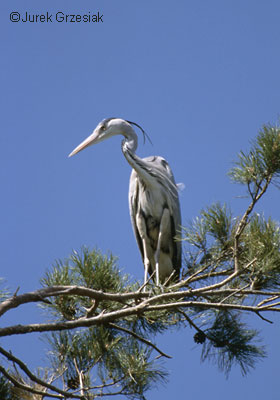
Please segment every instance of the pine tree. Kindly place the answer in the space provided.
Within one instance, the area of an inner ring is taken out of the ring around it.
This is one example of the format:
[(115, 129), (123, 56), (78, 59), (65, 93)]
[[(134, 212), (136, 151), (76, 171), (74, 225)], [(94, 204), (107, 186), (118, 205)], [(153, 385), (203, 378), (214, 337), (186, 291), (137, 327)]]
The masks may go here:
[(255, 212), (255, 207), (267, 191), (270, 185), (276, 185), (280, 174), (280, 128), (276, 126), (264, 126), (252, 143), (248, 153), (240, 152), (238, 159), (229, 173), (231, 180), (245, 187), (249, 200), (247, 208), (241, 216), (235, 216), (227, 204), (215, 203), (206, 208), (184, 229), (182, 239), (185, 245), (183, 274), (179, 283), (169, 282), (157, 288), (150, 281), (145, 291), (142, 285), (120, 271), (113, 255), (103, 255), (98, 251), (84, 248), (79, 252), (74, 251), (67, 261), (56, 261), (41, 280), (42, 288), (34, 292), (9, 296), (3, 289), (0, 307), (0, 315), (29, 302), (38, 302), (48, 315), (48, 321), (44, 323), (8, 326), (0, 328), (0, 335), (4, 336), (34, 332), (43, 332), (49, 347), (49, 367), (33, 374), (25, 363), (0, 346), (3, 363), (0, 367), (0, 398), (9, 400), (55, 398), (91, 399), (119, 394), (132, 399), (145, 399), (145, 392), (168, 377), (161, 360), (169, 357), (155, 343), (155, 337), (174, 327), (185, 329), (190, 326), (195, 329), (194, 341), (202, 346), (202, 360), (213, 360), (227, 375), (235, 364), (239, 365), (244, 375), (266, 354), (264, 346), (260, 345), (258, 331), (247, 326), (243, 319), (245, 313), (251, 312), (268, 322), (265, 312), (280, 312), (280, 232), (278, 223)]

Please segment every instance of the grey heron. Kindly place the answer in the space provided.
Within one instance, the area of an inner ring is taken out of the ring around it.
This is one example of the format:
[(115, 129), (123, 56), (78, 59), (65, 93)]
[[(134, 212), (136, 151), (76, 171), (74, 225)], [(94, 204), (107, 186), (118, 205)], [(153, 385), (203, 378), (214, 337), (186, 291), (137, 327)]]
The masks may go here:
[(181, 214), (177, 188), (171, 168), (165, 159), (159, 156), (152, 156), (142, 159), (136, 155), (138, 137), (132, 126), (138, 127), (142, 132), (145, 139), (145, 132), (139, 125), (133, 122), (117, 118), (107, 118), (100, 122), (91, 135), (75, 148), (69, 155), (69, 158), (87, 147), (98, 143), (115, 135), (122, 135), (124, 138), (121, 146), (123, 154), (132, 168), (129, 187), (129, 205), (131, 221), (136, 239), (140, 250), (144, 266), (144, 286), (148, 280), (148, 274), (154, 276), (156, 285), (166, 282), (170, 277), (178, 279), (181, 266), (181, 242), (174, 237), (180, 236)]

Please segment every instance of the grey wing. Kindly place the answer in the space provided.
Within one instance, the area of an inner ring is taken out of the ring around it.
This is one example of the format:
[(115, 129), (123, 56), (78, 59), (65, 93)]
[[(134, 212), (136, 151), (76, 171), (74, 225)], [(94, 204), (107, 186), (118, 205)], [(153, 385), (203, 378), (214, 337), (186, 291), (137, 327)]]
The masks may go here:
[(174, 233), (173, 238), (174, 253), (173, 266), (176, 270), (179, 276), (179, 273), (181, 268), (182, 256), (181, 235), (181, 216), (180, 205), (179, 201), (178, 196), (177, 197), (174, 201), (173, 214), (172, 216), (174, 224)]
[[(182, 255), (181, 236), (181, 213), (179, 200), (179, 196), (177, 186), (176, 188), (176, 196), (171, 196), (170, 202), (172, 203), (172, 214), (171, 212), (172, 225), (170, 225), (174, 227), (174, 231), (172, 232), (173, 242), (173, 268), (177, 271), (178, 277), (180, 272), (182, 259)], [(176, 185), (174, 177), (171, 169), (168, 163), (164, 160), (166, 164), (166, 169), (168, 173), (169, 178), (175, 186)]]
[(144, 262), (144, 254), (143, 245), (136, 223), (136, 217), (138, 209), (139, 184), (136, 173), (133, 169), (130, 176), (129, 191), (129, 208), (131, 221), (134, 233), (139, 249), (140, 250), (143, 262)]
[(172, 260), (174, 269), (177, 271), (178, 277), (181, 267), (181, 260), (182, 256), (181, 241), (179, 240), (181, 236), (181, 214), (178, 191), (172, 171), (167, 161), (163, 157), (159, 156), (152, 156), (144, 159), (144, 161), (148, 162), (153, 170), (158, 174), (159, 179), (161, 179), (167, 188), (166, 193), (168, 205), (171, 216), (171, 222), (173, 242), (173, 260)]

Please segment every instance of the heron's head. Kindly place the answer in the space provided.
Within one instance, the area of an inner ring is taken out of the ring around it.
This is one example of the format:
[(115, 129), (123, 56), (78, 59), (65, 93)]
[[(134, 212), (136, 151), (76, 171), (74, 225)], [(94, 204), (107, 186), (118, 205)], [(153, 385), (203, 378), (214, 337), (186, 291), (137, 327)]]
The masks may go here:
[(96, 144), (113, 136), (118, 135), (122, 135), (126, 137), (130, 136), (134, 134), (135, 136), (135, 133), (131, 125), (132, 123), (122, 119), (116, 118), (107, 118), (100, 122), (94, 130), (93, 133), (74, 149), (69, 155), (70, 157), (76, 154), (87, 147)]

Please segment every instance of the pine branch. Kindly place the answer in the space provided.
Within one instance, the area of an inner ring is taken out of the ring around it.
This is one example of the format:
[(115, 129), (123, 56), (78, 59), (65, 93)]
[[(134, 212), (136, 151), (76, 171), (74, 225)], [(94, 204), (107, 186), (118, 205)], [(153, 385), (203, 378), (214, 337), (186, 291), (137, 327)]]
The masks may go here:
[(46, 393), (46, 391), (41, 391), (33, 388), (27, 385), (23, 384), (16, 379), (10, 374), (0, 365), (0, 372), (16, 387), (17, 387), (22, 390), (33, 394), (37, 394), (42, 396), (43, 398), (47, 396), (51, 398), (62, 399), (62, 400), (68, 397), (73, 398), (84, 400), (81, 396), (73, 395), (70, 393), (64, 392), (64, 395)]
[(242, 217), (237, 227), (234, 237), (234, 252), (233, 250), (234, 257), (234, 261), (235, 271), (239, 271), (239, 243), (240, 237), (244, 230), (248, 222), (248, 218), (249, 216), (253, 210), (256, 204), (265, 193), (271, 181), (272, 177), (273, 176), (268, 176), (266, 180), (265, 184), (263, 188), (259, 188), (254, 196), (252, 201)]
[[(4, 356), (9, 360), (18, 365), (21, 369), (30, 379), (32, 381), (52, 391), (56, 392), (62, 396), (56, 396), (56, 398), (62, 398), (65, 396), (66, 392), (61, 390), (58, 388), (42, 380), (33, 374), (32, 373), (22, 361), (13, 355), (9, 352), (7, 352), (4, 348), (0, 347), (0, 353)], [(78, 398), (73, 396), (68, 394), (68, 398), (69, 397)], [(30, 387), (30, 391), (34, 389)], [(44, 392), (44, 395), (46, 395), (46, 392)], [(50, 396), (49, 394), (48, 392), (48, 396)], [(28, 389), (23, 389), (26, 390)], [(36, 393), (39, 394), (41, 393)]]
[[(116, 321), (129, 316), (143, 314), (159, 310), (175, 310), (179, 307), (209, 309), (220, 309), (224, 310), (228, 309), (244, 311), (250, 311), (254, 313), (261, 311), (274, 311), (279, 312), (280, 310), (277, 306), (278, 302), (271, 305), (261, 306), (261, 307), (227, 303), (229, 304), (224, 304), (206, 301), (177, 301), (154, 305), (152, 304), (164, 299), (169, 301), (173, 299), (203, 294), (203, 289), (196, 289), (195, 291), (177, 292), (164, 294), (152, 297), (134, 306), (116, 311), (104, 313), (104, 311), (92, 318), (82, 318), (77, 320), (71, 321), (49, 323), (33, 324), (8, 326), (4, 328), (0, 328), (0, 337), (21, 334), (25, 334), (33, 332), (45, 332), (67, 330), (84, 327), (89, 327)], [(206, 287), (205, 288), (206, 292), (215, 288), (218, 288), (224, 285), (226, 280), (225, 279), (222, 283)], [(234, 279), (232, 275), (230, 279)]]
[(260, 307), (265, 304), (269, 302), (273, 301), (279, 298), (280, 297), (280, 293), (279, 295), (277, 294), (267, 299), (265, 299), (258, 303), (257, 306)]
[(92, 289), (84, 287), (74, 286), (54, 286), (37, 290), (37, 291), (21, 294), (23, 295), (15, 295), (0, 303), (0, 316), (12, 309), (24, 304), (38, 302), (43, 302), (46, 298), (55, 296), (68, 295), (72, 295), (83, 296), (99, 301), (105, 300), (106, 301), (113, 301), (118, 302), (122, 304), (131, 299), (141, 300), (141, 299), (149, 296), (149, 294), (140, 292), (118, 293), (106, 293)]

